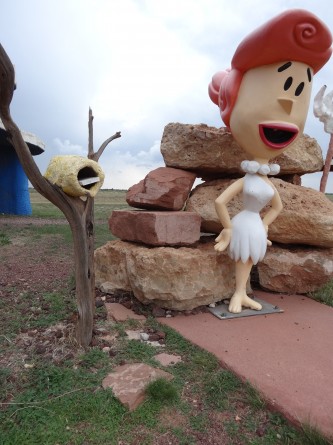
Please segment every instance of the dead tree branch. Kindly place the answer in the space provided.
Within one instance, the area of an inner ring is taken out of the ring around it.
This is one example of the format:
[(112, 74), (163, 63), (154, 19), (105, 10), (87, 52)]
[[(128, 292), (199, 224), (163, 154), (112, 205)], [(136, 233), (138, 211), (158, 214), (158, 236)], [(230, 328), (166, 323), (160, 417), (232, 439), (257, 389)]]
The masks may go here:
[(88, 150), (88, 158), (93, 160), (97, 162), (103, 153), (108, 144), (114, 140), (121, 137), (121, 132), (119, 131), (117, 132), (112, 136), (105, 140), (99, 148), (97, 152), (95, 153), (93, 149), (93, 122), (94, 116), (93, 116), (91, 108), (89, 108), (89, 118), (88, 122), (89, 136), (88, 141), (89, 139)]
[(91, 108), (89, 108), (88, 128), (88, 157), (89, 159), (93, 159), (94, 152), (93, 141), (93, 122), (94, 116), (93, 116)]

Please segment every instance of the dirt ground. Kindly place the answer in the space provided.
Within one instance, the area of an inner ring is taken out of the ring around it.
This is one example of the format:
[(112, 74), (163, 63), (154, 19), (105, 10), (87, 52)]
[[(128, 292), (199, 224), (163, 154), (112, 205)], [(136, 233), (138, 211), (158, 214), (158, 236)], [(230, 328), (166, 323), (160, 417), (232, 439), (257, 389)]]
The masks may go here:
[[(11, 243), (1, 247), (0, 280), (0, 296), (5, 297), (8, 290), (13, 287), (18, 287), (21, 291), (30, 290), (38, 290), (51, 291), (56, 290), (57, 282), (60, 287), (65, 280), (69, 277), (74, 265), (74, 259), (71, 245), (64, 246), (62, 242), (56, 250), (52, 251), (52, 255), (47, 255), (51, 247), (47, 237), (41, 237), (37, 243), (25, 238), (20, 235), (11, 239)], [(0, 228), (6, 225), (21, 227), (27, 224), (27, 219), (20, 217), (10, 217), (0, 221)], [(58, 219), (50, 220), (29, 217), (29, 225), (39, 226), (51, 224), (63, 224), (63, 221)]]
[[(52, 317), (52, 303), (45, 300), (44, 295), (62, 292), (70, 286), (74, 268), (74, 258), (71, 243), (57, 242), (57, 236), (25, 236), (21, 229), (28, 224), (36, 226), (64, 223), (64, 221), (55, 220), (50, 221), (36, 218), (10, 217), (12, 218), (0, 218), (0, 231), (6, 232), (10, 225), (10, 244), (0, 245), (0, 291), (1, 313), (0, 327), (8, 326), (8, 322), (15, 323), (17, 335), (2, 330), (3, 338), (7, 340), (2, 343), (0, 358), (0, 366), (12, 366), (16, 362), (28, 362), (30, 357), (36, 353), (55, 362), (74, 356), (77, 347), (74, 336), (74, 317), (73, 310), (68, 314), (68, 318), (62, 323), (55, 324), (51, 330), (48, 326), (30, 327), (30, 320), (34, 321), (42, 314), (48, 317)], [(74, 290), (72, 296), (74, 300)], [(13, 345), (15, 351), (13, 355)]]

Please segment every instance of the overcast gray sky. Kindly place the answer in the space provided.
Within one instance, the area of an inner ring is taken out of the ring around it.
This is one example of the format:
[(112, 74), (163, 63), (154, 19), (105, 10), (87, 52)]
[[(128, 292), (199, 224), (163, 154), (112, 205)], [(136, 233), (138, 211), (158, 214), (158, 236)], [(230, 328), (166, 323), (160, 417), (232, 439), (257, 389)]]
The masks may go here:
[[(214, 72), (229, 67), (232, 55), (241, 39), (252, 30), (283, 10), (294, 8), (308, 9), (319, 17), (333, 30), (333, 17), (331, 5), (325, 0), (188, 0), (1, 0), (1, 42), (15, 66), (17, 87), (12, 105), (12, 116), (21, 129), (34, 133), (47, 144), (45, 154), (35, 158), (40, 169), (44, 173), (51, 157), (60, 154), (74, 154), (87, 155), (87, 123), (89, 105), (93, 111), (95, 148), (116, 131), (121, 131), (122, 137), (112, 142), (99, 161), (106, 175), (104, 187), (126, 189), (140, 180), (151, 170), (164, 165), (160, 150), (160, 141), (164, 127), (168, 122), (203, 123), (218, 127), (223, 125), (217, 108), (208, 98), (207, 87)], [(323, 125), (313, 116), (311, 104), (305, 132), (319, 141), (325, 157), (330, 136), (324, 132)], [(329, 92), (333, 89), (333, 58), (314, 78), (313, 95), (326, 83)], [(320, 174), (306, 175), (303, 185), (319, 189)], [(329, 179), (327, 191), (333, 192), (333, 178)]]

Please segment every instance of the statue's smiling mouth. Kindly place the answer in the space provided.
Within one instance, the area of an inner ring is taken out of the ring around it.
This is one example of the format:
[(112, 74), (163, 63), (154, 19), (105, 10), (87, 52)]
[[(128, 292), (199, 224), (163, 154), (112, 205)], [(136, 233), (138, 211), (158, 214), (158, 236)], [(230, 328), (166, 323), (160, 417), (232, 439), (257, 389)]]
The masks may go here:
[(282, 149), (289, 145), (298, 136), (299, 130), (297, 126), (290, 124), (270, 123), (272, 124), (259, 124), (259, 130), (260, 136), (263, 142), (269, 147), (273, 149)]

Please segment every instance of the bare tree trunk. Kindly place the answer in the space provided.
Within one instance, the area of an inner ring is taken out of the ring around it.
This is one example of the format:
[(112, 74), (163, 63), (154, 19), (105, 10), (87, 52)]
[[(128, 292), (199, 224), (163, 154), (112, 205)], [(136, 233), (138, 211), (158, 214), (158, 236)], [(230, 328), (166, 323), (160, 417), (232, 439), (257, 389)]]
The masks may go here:
[(331, 133), (330, 138), (329, 147), (327, 152), (323, 173), (320, 184), (320, 192), (325, 193), (327, 181), (331, 166), (331, 164), (333, 156), (333, 136)]
[(94, 321), (95, 301), (95, 283), (94, 260), (94, 231), (93, 210), (94, 202), (93, 198), (88, 197), (84, 212), (80, 219), (76, 218), (75, 224), (70, 220), (73, 237), (75, 258), (75, 270), (76, 296), (78, 307), (77, 337), (80, 344), (84, 346), (89, 345), (91, 341)]
[[(75, 198), (65, 194), (61, 188), (49, 182), (40, 172), (26, 144), (23, 139), (20, 131), (10, 116), (10, 105), (15, 87), (14, 68), (8, 56), (0, 44), (0, 117), (26, 174), (34, 188), (63, 212), (70, 225), (73, 237), (74, 247), (75, 266), (76, 296), (78, 309), (77, 338), (79, 344), (85, 347), (90, 344), (92, 337), (94, 316), (95, 284), (94, 259), (94, 199), (90, 196), (84, 201), (80, 198)], [(119, 131), (102, 144), (96, 154), (93, 149), (93, 117), (92, 112), (89, 108), (89, 119), (88, 126), (89, 130), (88, 157), (97, 162), (107, 145), (113, 140), (121, 136)]]

